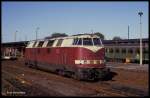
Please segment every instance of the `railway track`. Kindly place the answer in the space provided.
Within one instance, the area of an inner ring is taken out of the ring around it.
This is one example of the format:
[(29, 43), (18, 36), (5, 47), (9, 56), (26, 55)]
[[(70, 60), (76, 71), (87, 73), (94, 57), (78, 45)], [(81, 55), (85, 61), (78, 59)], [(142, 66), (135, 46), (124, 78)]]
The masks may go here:
[(5, 95), (12, 96), (16, 96), (24, 94), (25, 96), (26, 92), (21, 93), (23, 94), (18, 94), (21, 92), (26, 90), (24, 89), (30, 89), (26, 87), (28, 87), (28, 85), (24, 84), (23, 85), (23, 80), (22, 79), (15, 76), (11, 74), (6, 71), (3, 71), (2, 69), (2, 76), (5, 81), (5, 83), (9, 84), (9, 86), (16, 88), (14, 89), (10, 89), (12, 90), (8, 89), (5, 93), (4, 91)]
[(122, 96), (122, 95), (125, 96), (148, 96), (148, 91), (146, 91), (139, 89), (124, 85), (120, 84), (117, 84), (111, 83), (102, 82), (98, 84), (99, 83), (96, 83), (92, 84), (94, 83), (90, 84), (87, 85), (91, 85), (89, 86), (93, 87), (96, 89), (100, 89), (97, 87), (101, 87), (99, 88), (109, 92), (110, 90), (110, 93), (119, 94)]
[[(148, 91), (145, 91), (145, 90), (132, 87), (124, 85), (118, 84), (109, 84), (111, 88), (117, 90), (115, 91), (119, 91), (122, 92), (128, 96), (148, 96)], [(104, 84), (107, 85), (108, 85), (108, 83)]]
[[(103, 89), (97, 89), (91, 88), (88, 86), (83, 85), (85, 86), (82, 85), (84, 84), (79, 84), (80, 81), (77, 82), (75, 81), (72, 82), (71, 80), (71, 83), (69, 82), (71, 84), (79, 87), (84, 90), (85, 89), (92, 89), (95, 93), (96, 91), (95, 95), (88, 95), (91, 96), (98, 96), (96, 95), (105, 96), (107, 95), (112, 96), (122, 96), (120, 94), (116, 93), (109, 92)], [(10, 73), (14, 73), (12, 74), (10, 75), (12, 76), (13, 75), (14, 78), (17, 76), (19, 77), (17, 79), (21, 81), (19, 82), (24, 81), (26, 81), (25, 83), (29, 84), (33, 84), (28, 82), (26, 80), (24, 79), (20, 79), (22, 78), (18, 76), (18, 75), (22, 74), (20, 72), (21, 72), (26, 73), (30, 73), (26, 71), (28, 70), (23, 69), (19, 70), (21, 71), (19, 72), (16, 72), (17, 69), (14, 70), (14, 68), (18, 68), (13, 66), (13, 69), (12, 66), (10, 71), (10, 67), (11, 66), (7, 67), (7, 73), (9, 74)], [(67, 82), (66, 80), (65, 82), (61, 80), (61, 82), (64, 82), (64, 84), (68, 83), (68, 82), (69, 78), (66, 78)], [(54, 81), (59, 81), (57, 79)]]
[(24, 78), (21, 78), (23, 77), (17, 75), (13, 73), (13, 74), (9, 72), (5, 71), (2, 71), (2, 75), (4, 76), (2, 76), (5, 83), (9, 83), (9, 85), (14, 87), (15, 89), (12, 90), (8, 89), (7, 91), (3, 92), (3, 95), (10, 96), (35, 96), (36, 93), (36, 96), (44, 96), (42, 95), (47, 96), (51, 96), (51, 93), (52, 93), (56, 93), (54, 92), (49, 93), (44, 91), (48, 90), (46, 89), (39, 89), (39, 87), (43, 88), (39, 85), (37, 83), (36, 85), (31, 82), (30, 82)]
[(10, 94), (10, 92), (15, 91), (19, 91), (18, 88), (15, 87), (9, 82), (3, 78), (2, 79), (2, 85), (3, 83), (2, 88), (2, 92), (0, 93), (4, 96), (11, 95), (13, 94)]
[[(38, 70), (27, 68), (22, 65), (16, 65), (12, 64), (14, 65), (9, 66), (11, 65), (6, 65), (5, 67), (8, 67), (4, 69), (7, 70), (6, 71), (13, 74), (15, 76), (21, 75), (23, 73), (32, 74), (36, 76), (37, 75), (46, 79), (46, 81), (58, 81), (62, 83), (78, 87), (83, 90), (88, 89), (94, 91), (95, 93), (88, 96), (147, 96), (148, 94), (148, 92), (144, 91), (134, 88), (129, 87), (122, 85), (107, 83), (102, 81), (100, 82), (93, 82), (91, 83), (83, 81), (78, 81), (70, 78), (62, 77), (54, 74), (46, 73), (48, 72), (43, 72)], [(5, 73), (6, 75), (6, 72), (2, 72)], [(54, 78), (51, 77), (55, 77), (56, 78)], [(51, 79), (49, 78), (53, 78), (52, 79)], [(4, 65), (3, 67), (4, 68)]]

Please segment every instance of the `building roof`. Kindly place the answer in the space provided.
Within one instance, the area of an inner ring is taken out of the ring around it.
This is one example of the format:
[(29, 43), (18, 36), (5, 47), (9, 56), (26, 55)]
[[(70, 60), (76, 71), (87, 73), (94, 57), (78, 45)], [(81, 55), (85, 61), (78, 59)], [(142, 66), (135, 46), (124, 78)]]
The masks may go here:
[[(121, 43), (125, 43), (123, 44), (130, 43), (139, 43), (140, 41), (140, 39), (123, 39), (119, 40), (102, 40), (104, 45), (106, 44), (110, 44)], [(142, 41), (144, 43), (148, 43), (149, 41), (149, 39), (147, 38), (143, 38)]]
[(6, 42), (1, 44), (2, 47), (11, 47), (14, 46), (12, 47), (16, 46), (14, 47), (26, 46), (29, 41), (21, 41), (19, 42)]

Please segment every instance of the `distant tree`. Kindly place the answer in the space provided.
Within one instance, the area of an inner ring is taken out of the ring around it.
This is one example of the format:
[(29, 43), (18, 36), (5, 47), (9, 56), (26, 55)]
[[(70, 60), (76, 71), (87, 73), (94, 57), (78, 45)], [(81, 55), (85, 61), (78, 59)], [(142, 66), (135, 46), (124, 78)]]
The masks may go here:
[(50, 36), (53, 37), (64, 37), (69, 36), (67, 34), (63, 33), (54, 33)]
[(103, 39), (104, 41), (105, 37), (102, 33), (98, 32), (93, 33), (98, 36), (102, 39)]
[(118, 36), (116, 36), (111, 40), (121, 40), (122, 38)]
[(69, 36), (67, 34), (63, 33), (58, 33), (56, 32), (54, 33), (50, 36), (45, 37), (45, 39), (54, 38), (60, 37), (64, 37)]

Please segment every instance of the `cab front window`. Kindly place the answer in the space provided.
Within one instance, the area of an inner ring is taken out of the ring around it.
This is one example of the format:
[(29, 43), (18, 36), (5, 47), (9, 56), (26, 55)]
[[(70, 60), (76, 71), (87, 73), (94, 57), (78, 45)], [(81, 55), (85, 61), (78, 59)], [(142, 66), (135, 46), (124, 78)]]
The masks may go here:
[(92, 40), (91, 38), (83, 38), (83, 45), (93, 45)]
[(93, 38), (94, 45), (101, 45), (100, 39), (98, 38)]
[(78, 45), (91, 46), (101, 46), (102, 44), (101, 40), (99, 39), (101, 38), (75, 38), (72, 44), (74, 45)]

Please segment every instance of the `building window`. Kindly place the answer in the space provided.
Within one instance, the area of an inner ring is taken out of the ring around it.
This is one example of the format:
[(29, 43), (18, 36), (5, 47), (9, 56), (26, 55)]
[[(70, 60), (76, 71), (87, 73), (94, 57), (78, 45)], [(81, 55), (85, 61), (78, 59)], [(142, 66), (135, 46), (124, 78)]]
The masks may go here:
[(131, 54), (134, 52), (132, 51), (134, 50), (130, 49), (129, 48), (128, 53), (132, 53)]
[(113, 48), (110, 48), (110, 53), (113, 53)]
[(148, 53), (148, 48), (143, 48), (143, 52), (146, 53)]
[(56, 46), (61, 46), (63, 39), (59, 39)]
[(106, 47), (105, 50), (106, 54), (108, 51), (108, 49)]
[(138, 47), (136, 50), (136, 53), (140, 53), (140, 51)]
[(109, 53), (110, 49), (109, 48), (105, 48), (107, 49), (107, 53)]
[(119, 53), (119, 49), (117, 47), (116, 49), (116, 53)]
[(126, 53), (126, 49), (122, 49), (122, 53)]

